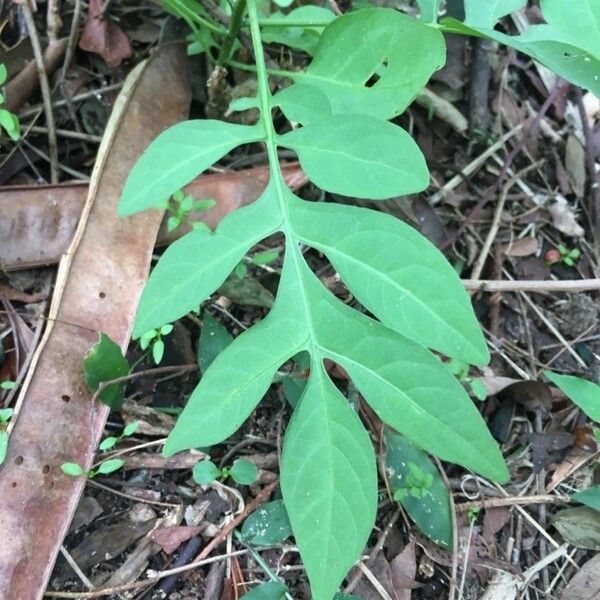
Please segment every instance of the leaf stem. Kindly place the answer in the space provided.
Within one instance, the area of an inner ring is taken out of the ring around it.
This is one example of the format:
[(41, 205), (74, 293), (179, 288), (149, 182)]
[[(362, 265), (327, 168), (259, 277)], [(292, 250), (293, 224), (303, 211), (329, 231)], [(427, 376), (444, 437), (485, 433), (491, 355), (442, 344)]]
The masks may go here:
[(246, 0), (237, 0), (234, 7), (230, 23), (229, 30), (220, 50), (217, 60), (217, 65), (222, 66), (230, 57), (233, 46), (242, 25), (243, 18), (246, 8)]

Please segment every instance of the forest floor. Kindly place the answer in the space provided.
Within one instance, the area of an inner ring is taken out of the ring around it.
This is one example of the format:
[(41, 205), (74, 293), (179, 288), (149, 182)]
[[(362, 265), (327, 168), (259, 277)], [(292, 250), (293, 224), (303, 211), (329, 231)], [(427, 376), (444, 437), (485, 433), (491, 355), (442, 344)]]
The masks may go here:
[[(475, 399), (510, 468), (511, 482), (501, 487), (451, 464), (439, 464), (451, 495), (453, 547), (442, 548), (423, 536), (405, 509), (391, 497), (385, 469), (381, 469), (378, 521), (360, 564), (349, 574), (342, 591), (370, 600), (549, 598), (572, 600), (600, 597), (600, 513), (573, 503), (569, 497), (597, 482), (598, 437), (593, 422), (543, 377), (547, 370), (600, 382), (600, 283), (600, 204), (597, 159), (600, 154), (600, 102), (522, 55), (485, 41), (448, 35), (448, 62), (428, 83), (429, 95), (413, 104), (397, 121), (412, 134), (426, 157), (432, 184), (424, 193), (377, 203), (376, 207), (414, 226), (442, 251), (465, 282), (493, 357), (486, 368), (469, 370), (454, 364), (456, 374)], [(93, 438), (119, 436), (128, 423), (136, 430), (96, 457), (96, 463), (117, 458), (125, 462), (120, 470), (87, 478), (84, 490), (68, 485), (61, 492), (81, 499), (65, 538), (23, 522), (44, 556), (59, 556), (47, 583), (48, 598), (154, 598), (219, 600), (240, 597), (258, 582), (281, 576), (294, 598), (309, 598), (305, 574), (291, 538), (260, 548), (233, 534), (255, 508), (276, 499), (281, 438), (307, 371), (299, 364), (286, 366), (257, 410), (231, 440), (210, 449), (210, 458), (221, 468), (242, 457), (259, 467), (258, 480), (248, 487), (228, 480), (200, 486), (190, 472), (203, 453), (190, 451), (165, 460), (159, 450), (204, 369), (231, 339), (265, 316), (272, 305), (281, 265), (282, 240), (274, 236), (253, 250), (270, 260), (247, 260), (205, 304), (201, 312), (182, 319), (164, 339), (164, 357), (157, 367), (149, 353), (132, 341), (126, 355), (136, 374), (125, 381), (123, 408), (111, 412), (104, 428), (87, 430)], [(73, 239), (111, 112), (127, 75), (164, 41), (185, 38), (185, 29), (158, 5), (120, 0), (71, 4), (48, 0), (32, 15), (25, 4), (0, 2), (0, 59), (7, 67), (6, 107), (19, 116), (22, 137), (16, 142), (3, 135), (0, 147), (0, 380), (17, 382), (15, 388), (0, 390), (0, 406), (25, 415), (29, 392), (19, 393), (25, 380), (35, 389), (36, 350), (49, 323), (70, 312), (51, 312), (52, 293), (63, 284), (56, 265)], [(264, 150), (256, 144), (228, 155), (194, 184), (198, 195), (217, 199), (217, 206), (197, 217), (213, 226), (224, 214), (257, 197), (266, 175)], [(234, 69), (216, 82), (205, 54), (185, 58), (183, 71), (190, 69), (191, 117), (223, 117), (230, 99), (253, 87), (252, 75)], [(37, 422), (40, 428), (15, 427), (10, 436), (29, 446), (62, 434), (49, 411)], [(320, 194), (302, 175), (292, 154), (281, 154), (288, 179), (302, 197), (314, 199)], [(353, 300), (325, 258), (315, 257), (314, 271), (335, 294), (349, 303)], [(131, 112), (110, 133), (141, 147), (149, 143)], [(162, 107), (177, 100), (159, 86), (132, 100), (154, 116), (156, 95)], [(376, 418), (363, 406), (361, 410), (385, 463), (387, 450)], [(274, 61), (301, 65), (305, 59), (274, 44), (267, 49)], [(359, 406), (361, 399), (344, 372), (331, 366), (331, 375)], [(75, 504), (50, 504), (56, 523), (66, 522)], [(0, 501), (5, 522), (18, 512), (6, 491)], [(163, 226), (153, 260), (171, 238)], [(71, 368), (59, 355), (50, 358), (61, 373)], [(61, 303), (79, 293), (67, 281)], [(35, 58), (38, 49), (47, 57), (40, 76)], [(128, 259), (117, 254), (103, 261), (109, 266)], [(94, 285), (95, 265), (80, 286)], [(181, 70), (181, 61), (152, 67)], [(146, 578), (148, 568), (160, 575), (149, 585)], [(33, 587), (14, 600), (34, 598)], [(516, 26), (509, 17), (502, 25), (510, 32)], [(596, 165), (595, 181), (590, 180), (589, 164)], [(137, 249), (141, 265), (149, 252)], [(64, 406), (76, 400), (63, 393)], [(523, 14), (536, 19), (535, 7)]]

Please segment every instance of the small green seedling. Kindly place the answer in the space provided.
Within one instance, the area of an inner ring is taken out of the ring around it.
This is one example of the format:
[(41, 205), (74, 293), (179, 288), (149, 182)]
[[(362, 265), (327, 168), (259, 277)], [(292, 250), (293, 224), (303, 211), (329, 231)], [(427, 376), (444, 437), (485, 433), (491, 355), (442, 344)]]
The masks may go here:
[[(20, 135), (20, 125), (17, 116), (6, 109), (0, 108), (0, 130), (4, 129), (9, 136), (15, 141), (19, 139)], [(0, 87), (7, 81), (8, 73), (5, 64), (0, 63)], [(4, 94), (0, 93), (0, 105), (4, 104), (5, 100)]]
[(77, 477), (84, 476), (88, 479), (92, 479), (98, 475), (107, 475), (116, 472), (123, 466), (124, 462), (122, 459), (111, 459), (101, 463), (96, 469), (85, 470), (79, 464), (71, 462), (66, 462), (61, 464), (61, 470), (66, 474), (73, 477)]
[(477, 519), (478, 518), (480, 513), (481, 513), (481, 508), (477, 507), (470, 507), (467, 512), (467, 516), (469, 521), (469, 523), (474, 523)]
[(255, 482), (257, 479), (259, 471), (255, 464), (248, 460), (242, 459), (237, 459), (230, 468), (225, 468), (219, 469), (211, 460), (204, 460), (197, 463), (194, 467), (192, 473), (194, 480), (201, 485), (206, 485), (218, 479), (222, 481), (230, 477), (237, 483), (243, 485), (249, 485)]
[(426, 473), (419, 468), (415, 463), (411, 462), (407, 463), (410, 473), (405, 477), (406, 485), (397, 489), (394, 494), (394, 499), (397, 501), (401, 501), (409, 495), (421, 499), (430, 493), (430, 489), (433, 483), (433, 475), (430, 473)]
[(124, 438), (133, 435), (138, 429), (140, 424), (136, 421), (130, 423), (125, 427), (120, 435), (116, 436), (110, 436), (106, 438), (101, 442), (99, 446), (99, 450), (106, 451), (112, 448), (120, 441)]
[(15, 388), (17, 384), (13, 381), (5, 380), (7, 381), (4, 381), (0, 382), (0, 390), (11, 390)]
[(2, 465), (6, 457), (7, 450), (9, 437), (6, 429), (9, 422), (13, 415), (13, 409), (9, 408), (4, 409), (0, 409), (0, 465)]
[[(170, 215), (167, 221), (167, 228), (169, 232), (173, 232), (186, 222), (191, 212), (203, 212), (213, 207), (217, 202), (212, 199), (195, 200), (192, 196), (187, 195), (181, 190), (179, 190), (172, 195), (172, 200), (169, 204), (168, 208)], [(200, 229), (211, 230), (203, 223), (195, 223), (191, 226), (195, 229)]]
[(577, 248), (572, 249), (568, 249), (565, 245), (559, 244), (557, 248), (561, 256), (561, 259), (564, 264), (570, 267), (573, 267), (581, 255), (581, 251)]
[(563, 244), (559, 244), (556, 248), (551, 249), (546, 252), (544, 256), (545, 260), (548, 265), (552, 265), (561, 262), (567, 266), (573, 267), (581, 256), (581, 252), (578, 248), (570, 249)]
[[(77, 463), (67, 462), (61, 464), (61, 470), (66, 474), (73, 477), (77, 477), (84, 476), (89, 479), (92, 479), (98, 475), (107, 475), (117, 471), (124, 465), (124, 460), (116, 458), (102, 461), (96, 469), (84, 470), (82, 466)], [(116, 436), (109, 436), (102, 441), (99, 446), (99, 451), (106, 451), (112, 448), (121, 440), (134, 434), (140, 426), (138, 421), (127, 424), (120, 435)]]
[(153, 359), (156, 365), (161, 363), (164, 353), (164, 343), (162, 336), (169, 334), (173, 329), (173, 325), (167, 324), (159, 328), (148, 331), (140, 337), (140, 346), (143, 351), (151, 347), (151, 351)]
[(476, 398), (481, 401), (485, 400), (487, 396), (487, 390), (480, 378), (474, 378), (469, 376), (469, 365), (457, 359), (453, 359), (447, 363), (449, 369), (463, 386)]

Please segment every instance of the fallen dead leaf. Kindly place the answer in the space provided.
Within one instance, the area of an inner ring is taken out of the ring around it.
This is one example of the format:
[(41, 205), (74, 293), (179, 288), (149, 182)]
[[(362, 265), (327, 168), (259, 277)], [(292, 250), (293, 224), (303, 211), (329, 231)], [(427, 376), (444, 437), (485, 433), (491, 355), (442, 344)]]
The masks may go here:
[(548, 209), (553, 221), (553, 225), (557, 230), (566, 235), (573, 237), (582, 237), (584, 234), (584, 230), (578, 223), (574, 214), (573, 210), (569, 205), (566, 199), (562, 196), (558, 195)]
[(536, 253), (538, 249), (538, 242), (536, 238), (531, 236), (527, 236), (510, 243), (502, 247), (502, 251), (505, 255), (513, 257), (524, 257), (532, 255)]
[(126, 176), (137, 158), (153, 138), (166, 128), (188, 116), (190, 95), (184, 46), (172, 44), (161, 49), (130, 74), (117, 101), (98, 154), (83, 215), (69, 251), (61, 262), (47, 328), (17, 402), (6, 461), (0, 471), (0, 496), (3, 500), (0, 530), (0, 597), (7, 600), (41, 600), (57, 554), (85, 484), (85, 479), (66, 476), (59, 466), (66, 461), (78, 462), (85, 469), (90, 467), (105, 424), (108, 408), (100, 403), (93, 403), (83, 378), (82, 359), (97, 340), (98, 332), (104, 331), (124, 349), (128, 343), (137, 304), (149, 269), (154, 240), (161, 218), (160, 211), (150, 211), (125, 219), (117, 218), (116, 207)]
[(162, 548), (167, 554), (171, 554), (184, 542), (196, 536), (202, 531), (203, 527), (193, 526), (177, 526), (175, 527), (170, 527), (158, 528), (151, 532), (150, 538)]
[[(79, 220), (88, 189), (85, 183), (71, 183), (55, 186), (8, 186), (0, 188), (0, 264), (6, 272), (37, 266), (44, 266), (57, 263), (68, 248)], [(260, 167), (243, 171), (221, 174), (201, 176), (183, 189), (196, 199), (209, 198), (216, 200), (216, 205), (207, 211), (191, 214), (193, 221), (202, 221), (213, 229), (225, 215), (257, 198), (264, 191), (268, 178), (268, 168)], [(306, 178), (296, 163), (283, 166), (284, 178), (292, 190), (297, 189), (306, 183)], [(172, 233), (167, 232), (165, 219), (158, 232), (157, 245), (165, 245), (187, 232), (190, 227), (182, 227)]]
[(576, 572), (563, 591), (561, 596), (561, 600), (592, 600), (600, 598), (600, 554), (597, 554), (583, 565), (580, 571)]
[(127, 36), (115, 21), (109, 18), (102, 12), (104, 4), (103, 0), (90, 0), (87, 20), (79, 44), (80, 49), (100, 55), (108, 66), (113, 68), (119, 66), (123, 60), (129, 58), (132, 54), (131, 44)]
[[(5, 89), (5, 102), (4, 107), (13, 112), (18, 113), (20, 110), (31, 97), (34, 92), (38, 89), (40, 80), (35, 61), (31, 60), (17, 75), (10, 80)], [(68, 44), (68, 39), (66, 38), (57, 41), (49, 43), (44, 52), (44, 64), (47, 72), (50, 76), (60, 65)]]
[(412, 593), (411, 589), (418, 585), (415, 579), (417, 568), (414, 540), (411, 540), (402, 551), (391, 561), (390, 566), (391, 579), (396, 600), (411, 600)]

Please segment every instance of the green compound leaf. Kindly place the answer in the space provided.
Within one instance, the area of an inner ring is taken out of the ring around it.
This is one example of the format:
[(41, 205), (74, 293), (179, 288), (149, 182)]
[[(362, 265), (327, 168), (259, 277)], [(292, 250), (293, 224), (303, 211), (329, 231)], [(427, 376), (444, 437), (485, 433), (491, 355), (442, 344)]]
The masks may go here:
[(526, 4), (526, 0), (465, 0), (465, 23), (469, 23), (472, 26), (493, 29), (498, 20), (511, 13), (522, 8)]
[(423, 345), (473, 364), (486, 364), (489, 359), (487, 347), (473, 312), (469, 298), (455, 271), (440, 252), (420, 234), (401, 221), (383, 213), (361, 208), (320, 203), (294, 202), (289, 209), (293, 230), (304, 243), (324, 253), (352, 292), (362, 304), (387, 326)]
[[(307, 52), (309, 55), (313, 55), (324, 27), (307, 27), (295, 26), (283, 27), (279, 25), (283, 22), (318, 22), (326, 24), (332, 21), (336, 18), (335, 14), (329, 9), (317, 6), (302, 6), (291, 11), (286, 15), (278, 12), (274, 13), (262, 21), (263, 41), (271, 43), (278, 43)], [(269, 25), (269, 21), (278, 24)]]
[(499, 4), (499, 8), (488, 11), (481, 7), (481, 0), (466, 0), (465, 5), (467, 17), (463, 23), (451, 18), (445, 18), (440, 22), (446, 31), (489, 38), (531, 56), (565, 79), (600, 95), (600, 43), (598, 39), (597, 28), (600, 21), (600, 2), (596, 0), (583, 0), (579, 2), (566, 2), (562, 0), (545, 0), (540, 4), (547, 23), (532, 25), (519, 36), (511, 36), (495, 30), (493, 20), (497, 14), (506, 14), (505, 10), (520, 3), (505, 0)]
[(316, 185), (329, 192), (370, 199), (383, 199), (424, 190), (429, 185), (429, 175), (424, 157), (410, 135), (401, 128), (391, 123), (363, 115), (338, 115), (316, 121), (279, 137), (280, 144), (295, 151), (305, 173)]
[(463, 388), (441, 362), (427, 350), (378, 323), (337, 301), (318, 284), (315, 277), (306, 267), (301, 275), (313, 306), (319, 307), (310, 314), (311, 324), (323, 354), (343, 367), (367, 401), (383, 421), (432, 454), (474, 470), (496, 481), (503, 482), (508, 480), (509, 474), (500, 452), (482, 418)]
[[(130, 369), (129, 363), (123, 355), (120, 347), (105, 333), (101, 333), (98, 343), (94, 345), (83, 361), (86, 384), (93, 392), (97, 391), (101, 383), (122, 377), (128, 374)], [(120, 409), (122, 402), (122, 395), (123, 383), (116, 383), (106, 387), (98, 396), (99, 400), (116, 410)]]
[(236, 483), (243, 485), (250, 485), (256, 481), (259, 474), (259, 470), (253, 462), (243, 459), (237, 459), (229, 470), (229, 473)]
[(544, 375), (560, 389), (567, 396), (587, 415), (593, 420), (600, 423), (600, 386), (594, 383), (579, 377), (566, 375), (561, 375), (548, 371), (544, 371)]
[(289, 538), (293, 533), (285, 505), (282, 500), (276, 500), (264, 504), (250, 515), (244, 522), (241, 532), (242, 540), (248, 543), (259, 546), (266, 546), (278, 544)]
[[(386, 8), (368, 8), (353, 12), (335, 20), (323, 32), (313, 60), (305, 72), (287, 75), (299, 83), (306, 83), (321, 89), (329, 98), (334, 114), (365, 114), (382, 119), (389, 119), (403, 112), (435, 71), (442, 67), (445, 61), (445, 46), (441, 33), (435, 29), (395, 10)], [(379, 77), (373, 85), (367, 85), (373, 76)]]
[(301, 84), (294, 84), (282, 90), (273, 97), (273, 104), (279, 106), (286, 118), (291, 121), (305, 124), (332, 115), (331, 105), (325, 93), (318, 88), (310, 85), (299, 83)]
[(600, 58), (600, 2), (596, 0), (579, 0), (575, 3), (562, 0), (541, 0), (541, 6), (545, 20), (561, 33), (566, 42), (586, 50), (596, 58)]
[[(438, 31), (390, 9), (369, 9), (342, 16), (325, 29), (308, 72), (289, 77), (312, 88), (287, 92), (288, 115), (304, 119), (304, 128), (278, 136), (270, 115), (279, 102), (270, 95), (255, 0), (246, 0), (258, 75), (260, 124), (251, 130), (263, 132), (272, 179), (259, 202), (226, 218), (213, 234), (189, 235), (164, 253), (143, 295), (135, 331), (138, 336), (197, 308), (225, 279), (255, 243), (277, 231), (285, 234), (286, 247), (276, 300), (268, 316), (234, 340), (207, 369), (167, 441), (164, 454), (222, 442), (241, 425), (267, 391), (280, 365), (299, 355), (309, 357), (310, 377), (286, 432), (282, 465), (282, 491), (288, 514), (310, 580), (313, 600), (330, 600), (367, 541), (376, 514), (377, 478), (372, 444), (357, 415), (325, 374), (323, 360), (331, 359), (345, 367), (363, 395), (383, 418), (424, 448), (502, 482), (507, 476), (505, 465), (477, 410), (443, 363), (425, 349), (385, 325), (409, 329), (420, 340), (418, 328), (437, 330), (425, 342), (477, 363), (488, 360), (484, 343), (475, 328), (468, 300), (444, 260), (415, 241), (417, 234), (351, 211), (345, 219), (325, 211), (316, 213), (285, 186), (277, 154), (278, 145), (295, 148), (310, 176), (321, 186), (336, 192), (372, 198), (388, 197), (422, 188), (428, 179), (422, 155), (402, 130), (381, 120), (399, 114), (444, 59), (443, 39)], [(308, 267), (303, 253), (306, 243), (324, 251), (374, 314), (383, 314), (384, 325), (346, 306), (329, 293)], [(407, 251), (418, 264), (423, 252), (426, 269), (411, 271), (417, 290), (406, 302), (419, 317), (418, 324), (403, 324), (402, 304), (412, 287), (406, 274), (381, 258), (379, 239), (372, 239), (369, 249), (359, 230), (382, 226), (382, 237), (391, 254)], [(432, 302), (422, 296), (421, 280), (428, 275), (445, 285)], [(181, 188), (183, 178), (173, 172), (162, 182), (170, 194)], [(455, 303), (462, 317), (445, 313), (437, 300), (443, 292), (446, 303)], [(325, 109), (324, 94), (335, 116), (316, 118)], [(204, 151), (201, 138), (193, 152)], [(375, 293), (363, 290), (375, 282)]]
[(330, 381), (321, 364), (314, 364), (309, 383), (286, 431), (282, 461), (281, 486), (284, 500), (294, 532), (310, 580), (313, 599), (324, 600), (333, 597), (342, 579), (363, 549), (374, 523), (377, 504), (375, 458), (371, 442), (360, 421), (346, 400)]
[(404, 496), (400, 502), (422, 533), (436, 543), (449, 548), (452, 547), (452, 518), (448, 491), (436, 467), (424, 452), (406, 438), (386, 428), (385, 435), (386, 448), (385, 465), (386, 473), (392, 492), (399, 490), (409, 490), (414, 478), (410, 465), (415, 465), (417, 469), (430, 479), (430, 485), (426, 486), (422, 497), (416, 497), (409, 492)]
[(0, 85), (3, 85), (6, 81), (8, 76), (8, 72), (6, 66), (2, 63), (0, 63)]
[(275, 231), (280, 225), (281, 219), (278, 207), (273, 198), (273, 186), (266, 190), (258, 201), (251, 205), (229, 214), (212, 233), (193, 231), (175, 242), (168, 248), (151, 274), (141, 298), (132, 337), (137, 338), (146, 332), (161, 326), (165, 323), (174, 321), (192, 310), (197, 310), (200, 304), (221, 285), (247, 252), (250, 247)]
[(144, 152), (128, 176), (119, 205), (118, 214), (124, 216), (152, 207), (163, 207), (171, 195), (184, 186), (219, 159), (241, 144), (257, 141), (265, 137), (261, 126), (245, 126), (210, 120), (191, 120), (172, 126), (155, 139)]
[(282, 583), (278, 581), (272, 581), (257, 586), (253, 588), (239, 600), (283, 600), (287, 592), (286, 586)]
[(236, 431), (251, 413), (271, 384), (274, 374), (281, 365), (304, 348), (308, 335), (306, 325), (302, 320), (303, 315), (295, 310), (296, 303), (291, 295), (296, 289), (290, 288), (289, 292), (278, 295), (277, 303), (267, 318), (240, 335), (218, 356), (202, 378), (186, 405), (164, 447), (164, 454), (169, 456), (181, 450), (196, 447), (207, 447), (222, 441)]
[(421, 19), (426, 22), (431, 23), (436, 23), (438, 17), (441, 0), (417, 0), (417, 3), (420, 9), (421, 13)]

